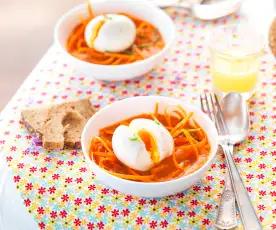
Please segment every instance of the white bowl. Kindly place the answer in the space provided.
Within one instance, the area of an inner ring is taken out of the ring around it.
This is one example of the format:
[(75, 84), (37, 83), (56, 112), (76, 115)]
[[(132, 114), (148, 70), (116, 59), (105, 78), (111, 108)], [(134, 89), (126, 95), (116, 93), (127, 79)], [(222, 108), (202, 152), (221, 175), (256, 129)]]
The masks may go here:
[[(217, 131), (213, 123), (205, 114), (195, 107), (187, 104), (187, 102), (172, 98), (159, 96), (143, 96), (139, 97), (135, 97), (129, 98), (119, 101), (107, 106), (99, 111), (90, 118), (83, 131), (81, 141), (83, 151), (88, 165), (96, 175), (96, 179), (112, 188), (127, 194), (144, 197), (160, 197), (175, 194), (185, 190), (197, 182), (209, 169), (216, 155), (218, 144), (218, 136)], [(89, 154), (90, 143), (92, 138), (98, 135), (98, 130), (112, 124), (133, 116), (149, 112), (153, 112), (157, 101), (161, 112), (168, 105), (173, 104), (182, 106), (187, 112), (194, 112), (194, 118), (207, 134), (211, 147), (209, 158), (205, 164), (200, 169), (189, 175), (171, 181), (163, 182), (150, 183), (130, 181), (116, 177), (104, 171), (90, 159)]]
[(68, 53), (66, 47), (66, 43), (70, 33), (73, 29), (80, 21), (79, 17), (82, 16), (83, 18), (88, 17), (87, 4), (83, 4), (76, 7), (66, 13), (60, 18), (55, 27), (54, 36), (55, 41), (67, 58), (71, 65), (73, 65), (84, 73), (88, 77), (100, 80), (116, 81), (129, 79), (140, 76), (150, 71), (155, 67), (162, 62), (169, 49), (173, 43), (175, 35), (175, 27), (170, 17), (166, 13), (147, 1), (137, 0), (130, 1), (120, 0), (114, 0), (110, 1), (101, 1), (92, 3), (93, 10), (96, 15), (104, 13), (113, 13), (124, 12), (142, 19), (151, 23), (157, 28), (158, 28), (163, 37), (166, 44), (164, 48), (158, 53), (147, 59), (129, 64), (114, 66), (99, 65), (90, 63), (77, 59)]

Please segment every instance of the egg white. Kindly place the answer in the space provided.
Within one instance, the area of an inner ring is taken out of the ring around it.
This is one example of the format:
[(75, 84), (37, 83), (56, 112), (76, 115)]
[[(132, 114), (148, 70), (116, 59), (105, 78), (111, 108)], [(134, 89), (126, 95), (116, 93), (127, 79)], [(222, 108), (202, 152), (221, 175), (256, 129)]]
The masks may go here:
[(147, 130), (154, 139), (156, 143), (157, 149), (159, 156), (159, 161), (161, 161), (167, 157), (171, 155), (174, 148), (174, 144), (173, 139), (171, 135), (167, 129), (161, 124), (157, 122), (147, 119), (135, 119), (130, 123), (129, 127), (122, 125), (117, 128), (114, 133), (112, 139), (112, 144), (113, 150), (118, 159), (123, 163), (133, 169), (141, 171), (146, 171), (153, 167), (155, 163), (152, 160), (150, 154), (147, 150), (145, 144), (142, 139), (138, 137), (137, 133), (142, 130)]
[(142, 140), (138, 138), (136, 141), (131, 141), (130, 139), (135, 137), (134, 133), (127, 126), (121, 125), (115, 131), (112, 138), (112, 144), (113, 150), (117, 158), (123, 163), (133, 169), (139, 170), (141, 171), (145, 171), (151, 168), (153, 163), (148, 153)]
[(97, 51), (102, 52), (121, 52), (129, 48), (134, 42), (136, 35), (136, 27), (133, 21), (129, 18), (127, 16), (115, 14), (108, 14), (104, 15), (101, 15), (94, 18), (89, 22), (85, 29), (84, 37), (86, 42), (89, 47), (93, 48)]

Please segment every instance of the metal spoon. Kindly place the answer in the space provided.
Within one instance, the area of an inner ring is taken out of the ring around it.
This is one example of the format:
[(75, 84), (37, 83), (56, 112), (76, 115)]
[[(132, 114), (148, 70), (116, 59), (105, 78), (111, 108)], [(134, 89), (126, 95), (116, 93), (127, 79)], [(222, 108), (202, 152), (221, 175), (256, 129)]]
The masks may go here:
[(189, 0), (185, 1), (173, 0), (149, 0), (152, 2), (157, 6), (161, 8), (174, 7), (179, 7), (189, 9), (191, 8), (193, 4), (200, 4), (205, 0)]
[(148, 0), (158, 7), (163, 8), (174, 7), (178, 7), (186, 9), (190, 11), (194, 17), (204, 20), (211, 20), (223, 17), (230, 14), (235, 12), (238, 11), (241, 5), (244, 0), (223, 0), (219, 1), (201, 0), (188, 0), (184, 1), (174, 0)]
[[(235, 198), (233, 195), (233, 190), (231, 184), (231, 178), (237, 187), (237, 182), (240, 182), (239, 186), (236, 188), (235, 195), (237, 199), (237, 203), (240, 210), (242, 221), (246, 230), (258, 230), (262, 229), (262, 227), (257, 216), (250, 199), (239, 177), (235, 176), (234, 174), (232, 178), (229, 177), (229, 173), (227, 172), (225, 187), (225, 189), (222, 195), (218, 215), (216, 222), (216, 226), (222, 229), (229, 229), (231, 224), (235, 224), (236, 219), (235, 208)], [(221, 108), (228, 130), (229, 135), (227, 139), (228, 139), (228, 151), (233, 155), (233, 147), (235, 143), (242, 142), (247, 136), (249, 132), (249, 115), (247, 106), (246, 102), (239, 93), (229, 93), (221, 100)]]

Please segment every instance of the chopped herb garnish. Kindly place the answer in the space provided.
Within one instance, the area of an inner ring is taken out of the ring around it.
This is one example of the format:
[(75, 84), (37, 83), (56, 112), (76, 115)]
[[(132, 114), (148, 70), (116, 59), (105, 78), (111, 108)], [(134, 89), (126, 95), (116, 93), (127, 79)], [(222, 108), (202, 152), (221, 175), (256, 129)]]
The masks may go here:
[(134, 137), (129, 137), (129, 140), (134, 141), (138, 141), (140, 138), (137, 136), (132, 136)]
[(159, 40), (161, 39), (159, 35), (153, 42), (154, 43), (159, 42), (157, 41), (161, 41)]
[(154, 121), (157, 125), (161, 125), (161, 124), (158, 120), (154, 120)]
[(107, 50), (105, 50), (105, 53), (113, 53), (111, 51)]
[(152, 46), (152, 44), (141, 44), (143, 45), (139, 45), (136, 47), (141, 48), (148, 48)]
[(112, 18), (106, 15), (103, 15), (106, 20), (112, 20)]
[(126, 50), (121, 53), (126, 54), (133, 55), (134, 54), (132, 50)]
[(137, 32), (137, 36), (141, 38), (147, 38), (145, 35), (138, 33)]

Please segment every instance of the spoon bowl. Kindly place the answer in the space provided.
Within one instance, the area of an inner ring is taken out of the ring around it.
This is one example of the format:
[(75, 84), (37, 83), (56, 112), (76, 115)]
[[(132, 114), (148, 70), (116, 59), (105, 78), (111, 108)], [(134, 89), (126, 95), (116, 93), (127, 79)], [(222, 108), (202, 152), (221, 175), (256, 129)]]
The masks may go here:
[(228, 130), (229, 136), (229, 140), (231, 141), (231, 145), (236, 143), (241, 142), (248, 136), (250, 124), (249, 126), (249, 115), (247, 106), (246, 102), (239, 93), (231, 92), (226, 95), (222, 100), (220, 104), (221, 104), (221, 107), (223, 114)]

